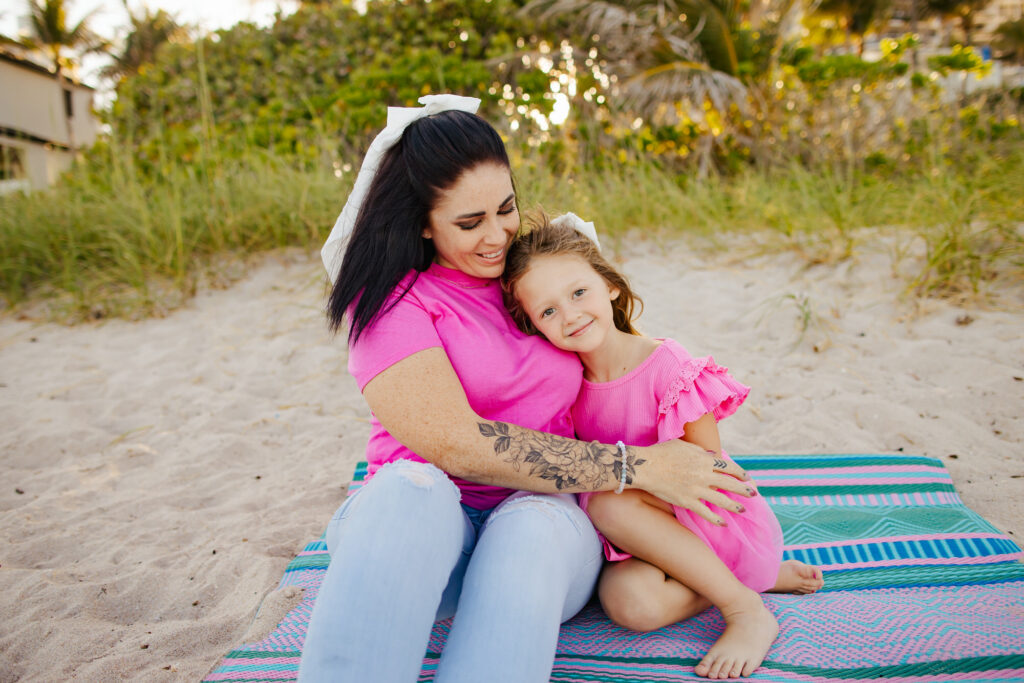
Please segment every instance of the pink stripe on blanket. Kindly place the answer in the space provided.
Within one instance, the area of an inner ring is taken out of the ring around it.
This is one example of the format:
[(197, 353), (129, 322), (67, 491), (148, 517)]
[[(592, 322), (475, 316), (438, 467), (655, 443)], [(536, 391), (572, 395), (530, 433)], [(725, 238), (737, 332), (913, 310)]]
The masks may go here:
[[(885, 677), (886, 683), (938, 683), (950, 681), (1011, 681), (1020, 680), (1024, 673), (1024, 669), (1006, 669), (1004, 670), (988, 670), (972, 672), (958, 672), (946, 674)], [(830, 676), (820, 676), (801, 674), (793, 672), (774, 669), (769, 666), (763, 666), (756, 670), (757, 679), (768, 680), (803, 681), (810, 683), (826, 682), (831, 683), (863, 683), (864, 678), (838, 678)], [(684, 670), (693, 671), (687, 666)]]
[[(770, 480), (762, 479), (758, 482), (760, 486), (781, 487), (820, 486), (879, 485), (902, 485), (926, 483), (940, 483), (953, 485), (948, 477), (909, 477), (897, 479), (887, 478), (851, 478), (845, 477), (802, 479)], [(754, 476), (755, 482), (758, 476)]]
[[(297, 672), (293, 669), (276, 670), (272, 669), (259, 669), (255, 671), (248, 667), (246, 670), (231, 671), (225, 672), (215, 672), (208, 675), (203, 681), (221, 681), (244, 680), (283, 680), (292, 681), (297, 679)], [(222, 665), (232, 666), (237, 664), (233, 660), (226, 662), (222, 662)], [(252, 666), (251, 660), (243, 662), (247, 666)], [(298, 664), (298, 658), (293, 661)]]

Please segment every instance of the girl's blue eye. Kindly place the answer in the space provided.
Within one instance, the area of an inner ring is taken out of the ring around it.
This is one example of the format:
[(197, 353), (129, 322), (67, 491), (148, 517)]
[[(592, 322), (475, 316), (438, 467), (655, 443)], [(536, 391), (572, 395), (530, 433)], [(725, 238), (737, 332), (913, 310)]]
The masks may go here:
[(552, 308), (547, 308), (549, 309), (545, 309), (541, 314), (541, 317), (544, 318), (554, 313), (554, 309)]
[(585, 291), (586, 291), (585, 288), (581, 288), (574, 291), (573, 295), (577, 297), (582, 296)]

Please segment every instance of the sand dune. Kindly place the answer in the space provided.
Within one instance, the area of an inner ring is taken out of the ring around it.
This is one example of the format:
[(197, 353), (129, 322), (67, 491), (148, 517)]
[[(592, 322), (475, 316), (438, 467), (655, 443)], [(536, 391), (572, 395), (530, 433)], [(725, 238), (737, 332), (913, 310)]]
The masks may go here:
[[(3, 318), (0, 327), (0, 680), (197, 680), (246, 635), (271, 627), (297, 596), (273, 591), (286, 564), (305, 542), (319, 535), (341, 498), (368, 434), (367, 410), (347, 370), (345, 345), (327, 334), (322, 314), (323, 272), (314, 254), (276, 253), (229, 290), (204, 292), (185, 308), (164, 319), (68, 327)], [(722, 425), (723, 442), (731, 453), (904, 452), (938, 457), (948, 466), (966, 503), (1016, 538), (1024, 534), (1024, 314), (903, 301), (886, 256), (866, 254), (854, 263), (807, 269), (786, 254), (736, 262), (693, 255), (682, 242), (643, 242), (619, 250), (619, 260), (647, 305), (640, 325), (650, 335), (675, 337), (695, 355), (711, 354), (754, 390), (745, 407)]]

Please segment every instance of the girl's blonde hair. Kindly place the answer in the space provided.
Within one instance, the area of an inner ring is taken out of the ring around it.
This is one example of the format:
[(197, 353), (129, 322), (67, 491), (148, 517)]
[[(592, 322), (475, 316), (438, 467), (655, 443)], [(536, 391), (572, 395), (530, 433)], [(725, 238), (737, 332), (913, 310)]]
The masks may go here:
[(632, 323), (635, 308), (638, 317), (643, 308), (642, 300), (632, 291), (626, 278), (614, 269), (602, 255), (593, 241), (573, 228), (566, 226), (554, 226), (544, 211), (534, 211), (526, 217), (526, 230), (516, 238), (509, 248), (501, 281), (505, 306), (520, 330), (528, 334), (540, 334), (514, 294), (516, 285), (529, 269), (533, 259), (540, 256), (571, 255), (580, 257), (598, 273), (610, 288), (618, 289), (619, 295), (611, 301), (614, 326), (623, 332), (639, 335)]

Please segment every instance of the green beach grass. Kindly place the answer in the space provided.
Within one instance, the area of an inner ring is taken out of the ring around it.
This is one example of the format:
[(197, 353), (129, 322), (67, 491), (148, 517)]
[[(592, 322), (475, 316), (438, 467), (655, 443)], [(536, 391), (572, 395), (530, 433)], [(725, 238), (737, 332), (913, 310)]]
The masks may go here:
[[(254, 149), (228, 154), (209, 148), (192, 162), (162, 163), (163, 173), (144, 173), (131, 155), (113, 145), (93, 154), (50, 191), (0, 197), (0, 293), (8, 310), (43, 301), (48, 316), (68, 322), (112, 316), (134, 318), (163, 314), (189, 299), (201, 282), (226, 283), (244, 270), (223, 265), (287, 245), (313, 249), (326, 237), (348, 192), (355, 172), (338, 179), (328, 167), (314, 167)], [(664, 171), (652, 164), (624, 166), (614, 171), (554, 175), (541, 161), (517, 163), (516, 177), (523, 210), (539, 204), (551, 211), (571, 210), (597, 222), (602, 232), (613, 235), (635, 230), (664, 236), (693, 236), (712, 249), (756, 242), (762, 250), (795, 250), (812, 263), (834, 263), (850, 258), (865, 238), (863, 227), (898, 236), (900, 245), (919, 244), (912, 261), (909, 248), (897, 248), (894, 257), (908, 262), (901, 270), (911, 296), (972, 296), (1000, 284), (1024, 283), (1024, 149), (998, 156), (975, 155), (969, 167), (941, 163), (899, 174), (813, 170), (798, 166), (697, 180)]]

